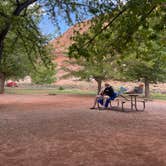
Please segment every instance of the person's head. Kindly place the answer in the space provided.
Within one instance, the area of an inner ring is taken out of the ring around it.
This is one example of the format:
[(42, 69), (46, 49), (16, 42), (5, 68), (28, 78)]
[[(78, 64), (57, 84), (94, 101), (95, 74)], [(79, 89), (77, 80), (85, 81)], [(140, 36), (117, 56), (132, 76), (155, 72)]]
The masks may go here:
[(144, 84), (142, 82), (141, 84), (140, 82), (139, 87), (143, 88)]
[(111, 85), (107, 82), (106, 81), (104, 85), (106, 86), (104, 87), (109, 87)]

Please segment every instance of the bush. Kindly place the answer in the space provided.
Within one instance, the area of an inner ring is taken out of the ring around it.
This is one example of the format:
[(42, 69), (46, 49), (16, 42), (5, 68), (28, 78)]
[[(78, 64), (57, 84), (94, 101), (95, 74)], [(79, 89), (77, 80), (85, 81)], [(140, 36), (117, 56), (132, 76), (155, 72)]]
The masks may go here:
[(65, 89), (61, 86), (60, 85), (59, 90), (63, 90)]
[(38, 84), (49, 84), (53, 83), (56, 79), (55, 78), (55, 74), (56, 74), (55, 70), (44, 68), (46, 67), (39, 67), (37, 72), (35, 71), (31, 73), (32, 81), (33, 83)]

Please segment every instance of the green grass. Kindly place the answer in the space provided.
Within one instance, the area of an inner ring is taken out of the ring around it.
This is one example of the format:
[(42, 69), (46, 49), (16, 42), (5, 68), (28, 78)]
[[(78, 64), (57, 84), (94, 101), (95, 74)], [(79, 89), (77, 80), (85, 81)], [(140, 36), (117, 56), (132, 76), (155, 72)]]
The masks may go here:
[(153, 99), (166, 100), (166, 94), (157, 93), (153, 93), (151, 96), (152, 100)]
[(77, 89), (66, 89), (62, 90), (56, 89), (32, 89), (16, 88), (5, 88), (5, 93), (10, 94), (35, 94), (33, 95), (38, 94), (47, 94), (51, 95), (62, 94), (73, 94), (88, 95), (93, 95), (96, 93), (93, 91), (85, 91)]
[[(52, 88), (53, 89), (47, 88), (49, 89), (32, 88), (27, 89), (23, 88), (5, 88), (5, 93), (10, 94), (20, 94), (18, 95), (25, 94), (34, 94), (32, 95), (39, 94), (47, 94), (51, 95), (62, 94), (70, 94), (87, 95), (94, 95), (97, 93), (94, 91), (85, 91), (77, 89), (63, 89), (63, 90)], [(166, 100), (166, 94), (154, 93), (152, 93), (151, 96), (152, 99)]]

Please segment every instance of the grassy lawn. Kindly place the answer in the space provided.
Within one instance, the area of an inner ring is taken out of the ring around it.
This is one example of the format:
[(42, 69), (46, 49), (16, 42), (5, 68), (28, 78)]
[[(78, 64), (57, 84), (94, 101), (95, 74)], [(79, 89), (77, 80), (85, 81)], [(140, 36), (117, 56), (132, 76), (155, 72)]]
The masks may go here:
[(155, 99), (166, 100), (166, 94), (154, 93), (151, 95), (152, 100), (153, 99)]
[(95, 95), (95, 92), (93, 91), (85, 91), (77, 89), (66, 89), (62, 90), (56, 89), (32, 89), (16, 88), (5, 88), (5, 93), (10, 94), (47, 94), (51, 95), (62, 94), (73, 94), (88, 95)]
[[(65, 89), (61, 90), (53, 88), (49, 89), (50, 88), (46, 89), (41, 88), (43, 89), (38, 88), (40, 89), (35, 88), (33, 89), (34, 88), (29, 89), (21, 88), (5, 88), (5, 93), (10, 94), (47, 94), (51, 95), (62, 94), (71, 94), (88, 95), (94, 95), (97, 93), (94, 91), (90, 91), (75, 89)], [(166, 94), (154, 93), (152, 93), (151, 96), (152, 99), (155, 99), (166, 100)]]

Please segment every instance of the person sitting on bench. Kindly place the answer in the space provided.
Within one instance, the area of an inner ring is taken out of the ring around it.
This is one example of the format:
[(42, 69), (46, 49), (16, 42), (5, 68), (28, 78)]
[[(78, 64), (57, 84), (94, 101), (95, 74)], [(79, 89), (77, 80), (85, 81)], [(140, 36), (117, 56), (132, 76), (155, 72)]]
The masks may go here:
[(128, 94), (132, 94), (135, 93), (142, 94), (143, 93), (143, 89), (144, 85), (143, 84), (139, 84), (139, 85), (133, 88), (133, 89), (124, 93)]
[(99, 93), (100, 94), (96, 96), (94, 102), (93, 106), (89, 109), (94, 109), (96, 108), (96, 104), (98, 103), (105, 107), (106, 109), (108, 106), (110, 101), (115, 99), (117, 95), (114, 91), (114, 90), (110, 84), (109, 83), (105, 83), (105, 89)]

